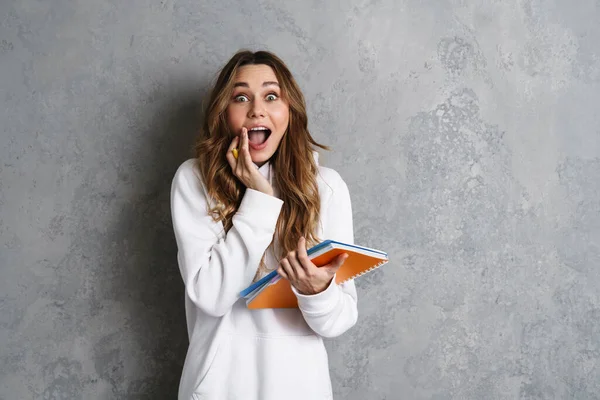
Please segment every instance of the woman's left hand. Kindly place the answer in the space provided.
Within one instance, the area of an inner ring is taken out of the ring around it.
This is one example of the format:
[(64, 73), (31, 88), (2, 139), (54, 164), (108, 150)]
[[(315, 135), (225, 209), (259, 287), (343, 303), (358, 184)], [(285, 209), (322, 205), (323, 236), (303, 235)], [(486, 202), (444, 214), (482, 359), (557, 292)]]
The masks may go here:
[(307, 295), (312, 295), (317, 294), (325, 290), (330, 284), (334, 276), (337, 271), (348, 257), (345, 253), (338, 256), (329, 264), (319, 267), (312, 263), (307, 254), (305, 238), (301, 237), (299, 241), (297, 250), (289, 252), (280, 262), (278, 270), (278, 274), (289, 281), (300, 294)]

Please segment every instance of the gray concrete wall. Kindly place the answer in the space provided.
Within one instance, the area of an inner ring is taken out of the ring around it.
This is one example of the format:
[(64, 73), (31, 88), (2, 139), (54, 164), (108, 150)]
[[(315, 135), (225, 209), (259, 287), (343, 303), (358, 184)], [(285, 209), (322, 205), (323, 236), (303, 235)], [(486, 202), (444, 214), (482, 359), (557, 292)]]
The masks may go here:
[(175, 169), (189, 155), (201, 99), (217, 68), (240, 47), (272, 49), (289, 63), (308, 99), (311, 129), (317, 139), (336, 149), (321, 158), (345, 177), (353, 199), (357, 242), (389, 251), (392, 261), (387, 267), (359, 281), (360, 322), (343, 337), (328, 342), (337, 399), (600, 399), (600, 2), (596, 0), (519, 0), (497, 1), (426, 0), (316, 1), (66, 1), (2, 0), (0, 8), (0, 399), (174, 399), (186, 346), (182, 290), (168, 208), (168, 188)]

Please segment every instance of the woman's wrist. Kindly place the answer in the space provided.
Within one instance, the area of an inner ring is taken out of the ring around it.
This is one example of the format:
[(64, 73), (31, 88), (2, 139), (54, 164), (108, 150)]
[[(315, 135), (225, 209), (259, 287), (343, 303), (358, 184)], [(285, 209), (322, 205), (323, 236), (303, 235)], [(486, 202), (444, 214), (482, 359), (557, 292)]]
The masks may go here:
[(254, 189), (261, 192), (264, 194), (271, 195), (269, 196), (274, 196), (274, 192), (272, 188), (264, 188), (260, 189)]
[(301, 294), (307, 296), (317, 295), (323, 292), (331, 285), (333, 278), (332, 278), (323, 284), (312, 286), (308, 288), (306, 288), (302, 291), (297, 288), (295, 289)]

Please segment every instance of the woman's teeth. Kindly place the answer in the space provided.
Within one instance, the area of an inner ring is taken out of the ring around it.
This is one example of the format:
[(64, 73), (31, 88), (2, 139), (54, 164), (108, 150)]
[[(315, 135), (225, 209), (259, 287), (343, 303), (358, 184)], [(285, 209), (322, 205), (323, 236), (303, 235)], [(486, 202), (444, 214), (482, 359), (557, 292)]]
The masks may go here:
[(271, 132), (268, 128), (260, 127), (256, 127), (258, 128), (253, 128), (249, 130), (248, 134), (248, 138), (250, 142), (254, 144), (259, 145), (263, 144), (267, 139)]

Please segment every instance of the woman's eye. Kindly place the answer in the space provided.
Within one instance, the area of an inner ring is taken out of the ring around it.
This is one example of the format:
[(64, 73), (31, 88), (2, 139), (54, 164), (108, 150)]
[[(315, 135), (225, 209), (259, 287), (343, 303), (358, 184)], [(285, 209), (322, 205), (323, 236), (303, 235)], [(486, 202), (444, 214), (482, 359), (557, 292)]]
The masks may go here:
[(234, 98), (236, 102), (245, 102), (249, 101), (247, 97), (244, 95), (239, 95)]
[(273, 101), (278, 99), (277, 95), (274, 94), (270, 94), (265, 98), (269, 101)]

